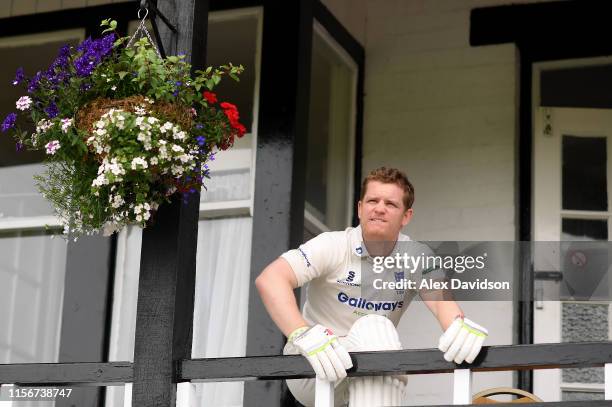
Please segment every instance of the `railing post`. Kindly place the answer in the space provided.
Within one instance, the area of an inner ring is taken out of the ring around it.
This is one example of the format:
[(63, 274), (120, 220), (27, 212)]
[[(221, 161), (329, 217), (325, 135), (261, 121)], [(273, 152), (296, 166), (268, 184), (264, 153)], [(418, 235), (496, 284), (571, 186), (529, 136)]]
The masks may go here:
[(454, 372), (453, 397), (453, 404), (471, 404), (472, 382), (472, 371), (469, 369), (455, 369)]
[(0, 407), (13, 407), (13, 402), (11, 401), (5, 400), (7, 401), (1, 401), (5, 396), (8, 397), (8, 392), (9, 388), (11, 388), (15, 386), (14, 384), (0, 384)]
[(604, 386), (605, 392), (604, 396), (605, 400), (612, 400), (612, 363), (606, 363), (605, 365), (604, 378)]
[(316, 378), (315, 387), (315, 407), (334, 407), (334, 382), (329, 381)]
[(132, 407), (132, 383), (125, 383), (124, 388), (124, 401), (123, 406), (126, 407)]
[(197, 403), (196, 401), (195, 386), (190, 382), (182, 382), (177, 384), (177, 398), (176, 407), (196, 407)]

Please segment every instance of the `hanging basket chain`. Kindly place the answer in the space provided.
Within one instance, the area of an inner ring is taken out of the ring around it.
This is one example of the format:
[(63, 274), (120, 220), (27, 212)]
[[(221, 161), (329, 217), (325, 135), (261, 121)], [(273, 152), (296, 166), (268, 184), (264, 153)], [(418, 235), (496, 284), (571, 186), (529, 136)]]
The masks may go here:
[[(130, 38), (126, 47), (130, 47), (135, 40), (142, 37), (142, 36), (146, 36), (151, 44), (152, 44), (159, 58), (163, 58), (156, 43), (151, 36), (148, 30), (147, 30), (145, 22), (149, 12), (147, 7), (138, 10), (138, 18), (141, 20), (139, 25), (134, 33)], [(141, 19), (141, 11), (144, 10), (145, 12), (144, 16)]]

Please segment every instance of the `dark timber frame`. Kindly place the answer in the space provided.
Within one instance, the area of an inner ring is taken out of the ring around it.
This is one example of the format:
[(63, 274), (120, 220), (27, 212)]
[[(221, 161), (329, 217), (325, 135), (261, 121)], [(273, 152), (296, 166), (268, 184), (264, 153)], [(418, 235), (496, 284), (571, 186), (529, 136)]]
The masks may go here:
[[(473, 9), (471, 15), (470, 38), (471, 45), (476, 46), (506, 43), (515, 43), (520, 54), (520, 67), (518, 157), (518, 189), (517, 218), (519, 222), (518, 240), (529, 241), (533, 240), (532, 221), (532, 171), (533, 150), (532, 135), (532, 71), (534, 62), (599, 56), (612, 54), (612, 44), (609, 40), (612, 34), (612, 29), (606, 17), (612, 12), (612, 3), (594, 0), (574, 0), (529, 4), (492, 7)], [(533, 301), (520, 301), (519, 306), (519, 341), (524, 344), (533, 343)], [(533, 298), (534, 271), (531, 253), (524, 253), (521, 260), (521, 298)], [(532, 372), (519, 372), (519, 386), (530, 391), (532, 387)]]

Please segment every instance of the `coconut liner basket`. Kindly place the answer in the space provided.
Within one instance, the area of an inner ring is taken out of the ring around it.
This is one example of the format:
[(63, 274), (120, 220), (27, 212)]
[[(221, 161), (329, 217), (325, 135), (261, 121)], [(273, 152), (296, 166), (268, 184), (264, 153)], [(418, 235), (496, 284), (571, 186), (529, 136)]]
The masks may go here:
[[(75, 124), (77, 128), (89, 135), (94, 131), (94, 124), (106, 113), (112, 109), (120, 109), (127, 112), (135, 113), (137, 108), (142, 108), (144, 105), (153, 115), (161, 120), (167, 120), (179, 125), (183, 130), (188, 132), (192, 126), (192, 111), (190, 107), (183, 104), (160, 101), (150, 104), (141, 94), (120, 99), (98, 98), (86, 103), (82, 108), (77, 111), (75, 118)], [(189, 185), (181, 185), (172, 180), (173, 176), (167, 176), (167, 181), (176, 185), (179, 190), (187, 190), (194, 183), (189, 183)], [(106, 153), (97, 154), (91, 148), (90, 151), (94, 156), (96, 161), (101, 163), (106, 155)], [(159, 180), (158, 171), (157, 166), (151, 166), (150, 171), (153, 175), (155, 180)]]

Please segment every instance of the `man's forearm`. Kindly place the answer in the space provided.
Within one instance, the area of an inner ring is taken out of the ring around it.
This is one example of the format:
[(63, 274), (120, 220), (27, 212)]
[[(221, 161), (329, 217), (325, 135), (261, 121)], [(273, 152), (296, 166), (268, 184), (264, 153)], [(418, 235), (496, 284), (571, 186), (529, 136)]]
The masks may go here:
[(463, 316), (463, 312), (456, 302), (452, 300), (440, 300), (436, 301), (424, 301), (428, 307), (432, 312), (437, 319), (441, 326), (444, 332), (453, 322), (457, 316)]
[(288, 264), (284, 260), (279, 259), (266, 268), (256, 280), (256, 286), (267, 310), (272, 319), (285, 336), (289, 336), (295, 329), (308, 325), (304, 319), (300, 311), (293, 291), (294, 287), (288, 273), (293, 273)]

